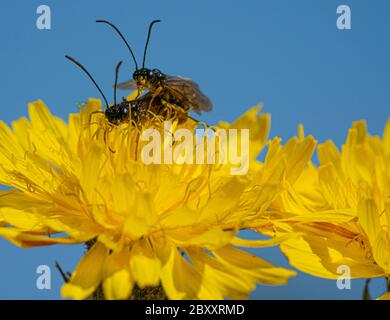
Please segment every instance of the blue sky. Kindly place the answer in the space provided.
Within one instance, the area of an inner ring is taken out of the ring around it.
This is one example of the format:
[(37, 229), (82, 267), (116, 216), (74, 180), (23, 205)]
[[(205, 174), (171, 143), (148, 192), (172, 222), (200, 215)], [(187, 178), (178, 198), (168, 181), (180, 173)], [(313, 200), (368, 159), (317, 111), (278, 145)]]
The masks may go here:
[[(221, 120), (232, 121), (250, 107), (264, 101), (264, 111), (272, 114), (271, 136), (280, 136), (285, 140), (294, 135), (298, 124), (303, 123), (307, 134), (312, 134), (321, 142), (332, 138), (339, 147), (343, 142), (349, 127), (354, 120), (366, 119), (371, 133), (380, 135), (389, 115), (390, 53), (390, 2), (386, 0), (361, 1), (357, 0), (335, 1), (331, 0), (209, 1), (150, 0), (146, 2), (125, 0), (111, 1), (5, 0), (0, 3), (2, 15), (0, 26), (1, 51), (0, 68), (1, 72), (0, 83), (2, 103), (0, 118), (8, 123), (27, 114), (27, 102), (43, 99), (55, 114), (65, 119), (70, 112), (76, 112), (76, 105), (91, 96), (98, 97), (98, 93), (85, 76), (64, 58), (64, 54), (72, 55), (86, 65), (111, 100), (115, 64), (120, 60), (125, 60), (120, 80), (130, 79), (134, 67), (124, 46), (109, 28), (95, 23), (95, 19), (106, 19), (114, 22), (123, 30), (140, 60), (142, 54), (148, 22), (156, 18), (162, 19), (152, 36), (147, 64), (169, 74), (190, 77), (196, 80), (214, 103), (214, 111), (202, 117), (208, 124)], [(38, 290), (35, 285), (37, 266), (43, 264), (54, 266), (54, 260), (59, 260), (65, 269), (71, 271), (83, 253), (83, 246), (59, 246), (26, 250), (17, 248), (0, 238), (0, 298), (58, 299), (61, 280), (56, 270), (52, 269), (52, 290)], [(337, 290), (335, 282), (300, 274), (286, 287), (259, 287), (250, 297), (255, 298), (294, 298), (345, 299), (360, 298), (363, 287), (363, 280), (352, 281), (352, 290)], [(336, 7), (341, 4), (348, 4), (352, 11), (352, 30), (341, 31), (336, 28)], [(50, 31), (36, 29), (36, 8), (42, 4), (50, 5), (52, 15), (52, 27)], [(273, 262), (287, 266), (286, 260), (277, 249), (262, 249), (254, 252)], [(385, 282), (378, 279), (371, 284), (372, 293), (378, 295), (384, 290)]]

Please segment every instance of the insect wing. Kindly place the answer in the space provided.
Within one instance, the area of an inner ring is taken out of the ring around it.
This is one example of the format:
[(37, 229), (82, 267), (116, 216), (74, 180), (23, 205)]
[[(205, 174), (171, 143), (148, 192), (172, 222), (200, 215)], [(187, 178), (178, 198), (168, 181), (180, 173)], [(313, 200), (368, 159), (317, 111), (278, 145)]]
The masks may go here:
[(117, 87), (118, 89), (123, 90), (133, 90), (137, 89), (137, 86), (136, 81), (133, 80), (129, 80), (118, 84)]
[(212, 103), (209, 98), (202, 93), (197, 83), (188, 78), (167, 76), (167, 77), (164, 81), (164, 87), (169, 91), (176, 97), (182, 100), (190, 105), (195, 112), (199, 114), (203, 111), (208, 112), (212, 110)]

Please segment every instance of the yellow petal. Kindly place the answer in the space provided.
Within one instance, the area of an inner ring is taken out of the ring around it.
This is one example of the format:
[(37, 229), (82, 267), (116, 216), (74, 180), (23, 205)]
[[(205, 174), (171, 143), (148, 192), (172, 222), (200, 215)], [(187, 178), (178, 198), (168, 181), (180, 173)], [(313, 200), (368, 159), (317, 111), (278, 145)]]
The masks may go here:
[(2, 227), (0, 230), (0, 236), (3, 237), (14, 244), (20, 247), (27, 248), (57, 244), (72, 244), (84, 242), (83, 240), (77, 239), (59, 237), (53, 238), (32, 234), (8, 227)]
[(258, 248), (276, 246), (280, 244), (289, 239), (294, 238), (300, 236), (300, 234), (298, 233), (289, 233), (291, 234), (287, 234), (268, 239), (264, 240), (248, 240), (237, 237), (234, 238), (231, 242), (232, 245), (240, 247), (254, 248)]
[(359, 201), (357, 212), (360, 224), (366, 233), (372, 244), (374, 244), (381, 230), (381, 227), (379, 219), (379, 213), (376, 205), (373, 199), (363, 199)]
[(349, 210), (345, 209), (341, 209), (337, 210), (332, 210), (320, 211), (312, 213), (308, 213), (287, 218), (278, 220), (280, 222), (284, 221), (297, 222), (325, 222), (336, 223), (349, 222), (355, 218), (355, 212), (349, 208)]
[(251, 291), (255, 289), (255, 282), (247, 277), (236, 272), (218, 261), (203, 250), (199, 248), (188, 248), (186, 252), (189, 258), (193, 263), (194, 268), (198, 270), (198, 272), (202, 274), (204, 279), (205, 279), (204, 284), (200, 289), (199, 296), (200, 299), (223, 299), (226, 297), (233, 299), (246, 299)]
[(390, 118), (388, 118), (383, 134), (383, 143), (384, 149), (386, 154), (390, 154)]
[(305, 166), (306, 166), (311, 158), (316, 145), (316, 140), (312, 136), (308, 136), (302, 140), (295, 138), (290, 139), (283, 148), (284, 150), (285, 148), (287, 165), (286, 168), (286, 179), (292, 184), (297, 180)]
[(128, 216), (124, 226), (123, 231), (124, 235), (131, 239), (136, 240), (140, 238), (148, 232), (150, 228), (152, 228), (158, 220), (158, 217), (152, 199), (152, 194), (145, 192), (139, 192), (135, 201), (132, 208), (130, 208), (131, 212)]
[[(227, 214), (232, 213), (238, 205), (241, 197), (241, 195), (247, 185), (246, 180), (241, 177), (234, 177), (232, 178), (228, 178), (226, 182), (212, 195), (207, 204), (202, 210), (200, 215), (199, 220), (205, 223), (212, 222), (210, 223), (221, 221), (226, 218)], [(223, 206), (220, 205), (223, 203)]]
[(183, 229), (174, 230), (170, 232), (168, 230), (167, 235), (179, 246), (185, 247), (188, 246), (197, 246), (210, 249), (211, 250), (224, 246), (230, 243), (237, 232), (237, 230), (230, 230), (226, 231), (219, 228), (211, 227), (209, 230), (187, 229), (183, 228)]
[(261, 103), (260, 105), (254, 107), (249, 110), (243, 115), (231, 124), (230, 126), (225, 124), (221, 126), (226, 128), (233, 129), (249, 129), (250, 151), (249, 149), (251, 159), (255, 159), (259, 154), (264, 146), (269, 133), (270, 127), (270, 114), (262, 114), (258, 115), (262, 107)]
[(333, 165), (337, 170), (339, 173), (341, 169), (341, 163), (340, 154), (336, 146), (333, 141), (329, 140), (324, 143), (319, 145), (317, 150), (320, 163), (322, 165), (329, 163), (333, 164)]
[(390, 258), (390, 241), (387, 232), (380, 230), (378, 235), (374, 243), (372, 243), (372, 249), (374, 258), (376, 262), (386, 273), (390, 273), (390, 264), (389, 266)]
[(385, 293), (385, 294), (378, 298), (376, 299), (381, 300), (390, 300), (390, 292), (389, 292)]
[(213, 251), (213, 253), (221, 263), (226, 265), (233, 270), (244, 276), (250, 277), (254, 283), (258, 282), (271, 285), (279, 285), (288, 283), (289, 278), (296, 275), (294, 271), (276, 267), (262, 259), (254, 255), (235, 248), (226, 246), (226, 247)]
[(347, 239), (337, 235), (333, 234), (328, 238), (311, 234), (306, 234), (299, 238), (291, 239), (281, 244), (281, 250), (287, 257), (292, 266), (304, 272), (321, 278), (336, 279), (340, 277), (340, 273), (338, 273), (338, 268), (344, 264), (350, 267), (352, 278), (365, 278), (378, 277), (384, 274), (383, 269), (377, 266), (373, 260), (367, 260), (367, 254), (360, 246), (359, 242), (352, 239)]
[(136, 280), (139, 287), (143, 288), (147, 286), (156, 286), (159, 284), (161, 268), (161, 263), (152, 249), (148, 241), (144, 240), (138, 240), (134, 245), (131, 251), (130, 258), (130, 268), (133, 275)]
[(61, 292), (62, 297), (67, 298), (71, 298), (79, 300), (89, 297), (97, 288), (102, 280), (105, 261), (108, 255), (108, 249), (103, 245), (97, 242), (86, 254), (76, 267), (69, 282), (63, 285)]
[(390, 201), (386, 201), (385, 204), (385, 211), (387, 222), (388, 227), (390, 228)]
[(177, 250), (176, 247), (168, 243), (166, 243), (155, 249), (161, 261), (162, 268), (161, 273), (161, 282), (165, 292), (169, 299), (175, 300), (180, 299), (197, 299), (204, 280), (203, 278), (191, 264), (182, 257)]
[(46, 228), (48, 231), (48, 227), (43, 224), (38, 217), (33, 213), (15, 209), (13, 208), (2, 207), (0, 210), (0, 219), (7, 222), (13, 226), (18, 228), (27, 230), (31, 232), (42, 231)]
[(97, 186), (98, 179), (102, 164), (102, 159), (104, 154), (102, 151), (102, 146), (101, 146), (94, 142), (92, 143), (85, 159), (84, 158), (82, 175), (80, 178), (80, 182), (83, 190), (90, 199), (91, 202), (93, 203), (97, 196), (95, 191)]
[(47, 234), (58, 232), (64, 232), (73, 238), (78, 238), (81, 242), (93, 238), (99, 230), (97, 225), (83, 213), (70, 209), (69, 199), (66, 207), (62, 209), (54, 210), (52, 204), (46, 200), (39, 199), (22, 192), (12, 190), (10, 191), (0, 191), (0, 219), (6, 221), (14, 227), (21, 231), (24, 230), (31, 232), (39, 232)]
[(130, 295), (133, 288), (134, 282), (131, 276), (129, 269), (128, 262), (129, 256), (127, 252), (123, 253), (113, 253), (106, 258), (104, 269), (104, 274), (103, 287), (105, 299), (110, 300), (121, 300), (128, 299)]

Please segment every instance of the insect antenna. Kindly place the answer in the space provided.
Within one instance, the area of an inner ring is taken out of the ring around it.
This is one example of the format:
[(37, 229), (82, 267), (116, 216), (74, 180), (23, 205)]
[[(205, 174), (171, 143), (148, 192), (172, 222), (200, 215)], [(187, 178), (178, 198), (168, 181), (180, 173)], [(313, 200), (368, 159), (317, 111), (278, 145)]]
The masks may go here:
[(150, 24), (149, 26), (147, 38), (145, 46), (144, 51), (143, 59), (142, 68), (144, 68), (146, 59), (146, 55), (149, 42), (152, 28), (155, 23), (158, 23), (162, 21), (160, 20), (153, 20)]
[(109, 106), (108, 101), (103, 92), (98, 85), (91, 75), (83, 65), (79, 62), (73, 58), (67, 55), (65, 55), (65, 59), (66, 58), (77, 65), (78, 66), (82, 69), (91, 80), (94, 84), (102, 96), (105, 102), (107, 109)]
[(122, 61), (121, 61), (117, 64), (116, 68), (115, 73), (114, 92), (114, 105), (116, 105), (117, 91), (117, 84), (119, 72), (119, 69), (122, 63)]
[(106, 20), (96, 20), (97, 23), (102, 23), (106, 24), (110, 26), (114, 29), (124, 42), (126, 45), (132, 57), (135, 64), (136, 70), (138, 70), (138, 65), (134, 54), (129, 44), (123, 35), (117, 27), (112, 23)]

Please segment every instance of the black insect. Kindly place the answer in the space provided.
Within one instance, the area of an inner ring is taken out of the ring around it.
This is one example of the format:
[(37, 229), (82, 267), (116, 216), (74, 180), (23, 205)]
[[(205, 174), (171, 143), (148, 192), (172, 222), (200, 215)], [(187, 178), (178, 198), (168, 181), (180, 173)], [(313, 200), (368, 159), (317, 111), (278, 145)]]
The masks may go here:
[[(118, 125), (122, 123), (127, 122), (132, 118), (136, 123), (142, 121), (142, 119), (146, 117), (148, 107), (151, 99), (151, 95), (145, 95), (135, 100), (129, 101), (123, 98), (121, 102), (117, 103), (117, 84), (119, 72), (119, 69), (122, 63), (122, 60), (117, 64), (115, 72), (114, 95), (114, 104), (110, 106), (106, 97), (101, 89), (94, 79), (85, 67), (78, 61), (71, 57), (66, 55), (65, 57), (72, 62), (82, 69), (85, 73), (91, 80), (94, 84), (102, 96), (105, 103), (105, 108), (104, 112), (103, 112), (109, 123), (114, 125)], [(100, 111), (95, 111), (95, 113), (103, 113)], [(158, 100), (154, 101), (158, 103)]]
[(149, 69), (145, 67), (146, 56), (152, 28), (154, 24), (160, 22), (160, 20), (155, 20), (150, 23), (146, 42), (143, 55), (142, 68), (139, 68), (134, 54), (129, 44), (117, 27), (109, 21), (103, 20), (98, 20), (95, 22), (108, 24), (110, 26), (117, 32), (126, 45), (134, 61), (136, 70), (133, 74), (133, 79), (122, 83), (118, 84), (118, 89), (146, 89), (152, 94), (151, 103), (157, 97), (173, 105), (180, 106), (187, 114), (190, 109), (199, 114), (203, 111), (208, 112), (212, 110), (212, 104), (209, 98), (202, 93), (198, 85), (190, 79), (177, 76), (170, 76), (163, 73), (158, 69)]
[(82, 69), (94, 84), (102, 96), (105, 103), (105, 108), (104, 112), (100, 111), (94, 111), (91, 115), (95, 113), (103, 113), (110, 124), (117, 125), (128, 122), (132, 120), (136, 124), (141, 124), (156, 117), (161, 116), (164, 120), (176, 118), (180, 119), (184, 119), (186, 113), (182, 112), (178, 112), (176, 107), (162, 100), (161, 97), (155, 97), (150, 92), (141, 96), (134, 100), (129, 101), (123, 98), (121, 102), (117, 103), (117, 84), (119, 73), (119, 71), (122, 61), (117, 64), (115, 71), (114, 94), (114, 104), (110, 106), (106, 97), (101, 89), (89, 72), (80, 62), (71, 57), (66, 55), (65, 57)]
[(113, 124), (116, 125), (124, 121), (129, 119), (129, 113), (131, 106), (130, 102), (123, 99), (119, 104), (116, 103), (117, 81), (118, 77), (119, 69), (122, 63), (122, 60), (117, 64), (115, 73), (114, 94), (114, 105), (110, 106), (106, 97), (101, 89), (92, 76), (88, 71), (80, 62), (73, 58), (65, 54), (65, 58), (66, 58), (81, 68), (84, 72), (90, 79), (93, 83), (101, 95), (105, 103), (105, 108), (104, 113), (108, 121)]

